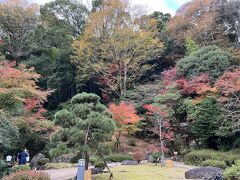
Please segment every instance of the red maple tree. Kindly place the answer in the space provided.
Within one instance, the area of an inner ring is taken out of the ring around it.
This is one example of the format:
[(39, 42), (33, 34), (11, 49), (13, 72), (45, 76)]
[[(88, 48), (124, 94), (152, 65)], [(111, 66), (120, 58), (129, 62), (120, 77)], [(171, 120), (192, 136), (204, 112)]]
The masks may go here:
[[(24, 108), (24, 112), (21, 117), (30, 125), (37, 130), (39, 130), (41, 125), (38, 124), (39, 120), (45, 120), (43, 113), (46, 111), (43, 107), (43, 103), (47, 100), (47, 96), (52, 92), (50, 91), (44, 91), (39, 88), (36, 83), (41, 76), (35, 72), (33, 68), (28, 68), (22, 64), (16, 66), (16, 62), (4, 61), (0, 63), (0, 96), (1, 96), (10, 100), (13, 102), (19, 102), (23, 104)], [(4, 106), (4, 101), (0, 104)]]
[(233, 71), (228, 71), (223, 74), (217, 81), (215, 84), (215, 86), (220, 95), (218, 99), (222, 107), (222, 110), (224, 114), (224, 117), (221, 123), (220, 127), (224, 127), (224, 126), (228, 127), (228, 128), (231, 133), (235, 132), (239, 130), (240, 120), (240, 69), (237, 69)]
[(149, 105), (148, 104), (144, 105), (144, 108), (148, 110), (146, 114), (151, 117), (149, 119), (151, 120), (154, 125), (151, 130), (153, 132), (157, 135), (159, 136), (160, 145), (161, 161), (162, 166), (164, 162), (164, 153), (166, 150), (165, 141), (173, 141), (174, 139), (174, 135), (173, 130), (169, 121), (168, 116), (168, 112), (165, 111), (160, 108), (153, 105)]
[(118, 151), (120, 144), (120, 140), (121, 136), (125, 133), (129, 134), (133, 133), (139, 129), (135, 126), (142, 118), (139, 116), (138, 116), (135, 108), (133, 104), (124, 102), (122, 102), (118, 105), (111, 103), (109, 106), (109, 110), (112, 114), (113, 118), (116, 122), (118, 126), (118, 128), (115, 133), (116, 141), (116, 148)]

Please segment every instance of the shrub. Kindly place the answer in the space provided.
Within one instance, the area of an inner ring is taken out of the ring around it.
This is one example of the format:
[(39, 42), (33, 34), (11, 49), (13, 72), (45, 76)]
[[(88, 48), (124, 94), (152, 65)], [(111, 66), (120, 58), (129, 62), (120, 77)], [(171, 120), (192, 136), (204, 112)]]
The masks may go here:
[(29, 165), (20, 165), (16, 166), (12, 168), (12, 172), (25, 171), (26, 171), (31, 169)]
[(115, 155), (110, 155), (105, 157), (106, 161), (117, 162), (121, 162), (125, 160), (133, 160), (133, 157), (129, 155), (117, 154), (113, 154)]
[(42, 166), (47, 164), (49, 161), (49, 159), (47, 158), (42, 158), (44, 159), (40, 159), (38, 162), (38, 165)]
[(205, 166), (217, 167), (223, 169), (225, 169), (227, 167), (224, 161), (214, 160), (205, 160), (204, 162), (203, 160), (202, 166), (206, 167)]
[(141, 150), (134, 152), (133, 155), (133, 159), (137, 161), (139, 165), (140, 161), (142, 161), (144, 159), (144, 155), (143, 151), (139, 151)]
[(236, 165), (234, 165), (231, 167), (227, 168), (224, 172), (224, 178), (228, 180), (239, 180), (240, 178), (240, 161), (238, 161), (237, 160)]
[(105, 164), (104, 161), (99, 159), (99, 160), (94, 163), (94, 166), (100, 168), (105, 168)]
[(101, 158), (97, 157), (91, 157), (89, 160), (91, 164), (95, 166), (95, 167), (104, 168), (105, 168), (105, 164), (103, 160)]
[(157, 152), (156, 152), (152, 154), (153, 162), (156, 163), (160, 160), (161, 156), (161, 153)]
[(197, 151), (193, 151), (185, 155), (184, 160), (185, 163), (191, 165), (199, 165), (201, 166), (204, 161), (209, 160), (216, 160), (225, 162), (226, 166), (230, 166), (234, 164), (236, 161), (240, 159), (240, 155), (238, 154), (232, 154), (229, 152), (223, 152), (211, 150), (199, 150)]
[(130, 139), (130, 141), (129, 139), (127, 144), (130, 146), (136, 146), (136, 141), (134, 139)]
[(20, 171), (16, 172), (10, 175), (3, 178), (3, 180), (50, 180), (50, 176), (46, 173), (42, 172), (26, 171)]
[(1, 159), (0, 160), (0, 179), (4, 176), (8, 175), (9, 171), (7, 164)]
[(204, 162), (202, 161), (211, 160), (218, 159), (219, 155), (218, 153), (211, 150), (201, 150), (197, 151), (193, 151), (185, 155), (184, 160), (185, 163), (191, 165), (200, 165)]

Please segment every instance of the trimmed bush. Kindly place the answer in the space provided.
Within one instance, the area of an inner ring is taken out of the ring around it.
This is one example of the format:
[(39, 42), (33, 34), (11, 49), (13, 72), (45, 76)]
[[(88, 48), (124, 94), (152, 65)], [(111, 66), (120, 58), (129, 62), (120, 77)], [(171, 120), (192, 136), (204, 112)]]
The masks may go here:
[(129, 155), (117, 154), (113, 154), (115, 155), (110, 155), (105, 157), (106, 161), (117, 162), (121, 162), (125, 160), (133, 160), (133, 157)]
[(225, 162), (226, 166), (230, 166), (234, 164), (237, 160), (240, 160), (240, 154), (230, 154), (230, 152), (223, 152), (211, 150), (199, 150), (197, 151), (193, 151), (184, 156), (184, 162), (189, 165), (196, 165), (201, 166), (204, 161), (209, 160), (216, 160)]
[(13, 166), (12, 172), (24, 171), (31, 170), (30, 166), (28, 165), (19, 165), (14, 167)]
[(97, 157), (90, 157), (90, 159), (89, 160), (92, 165), (99, 168), (105, 168), (105, 164), (103, 160), (101, 158)]
[(136, 146), (136, 141), (133, 139), (129, 139), (131, 140), (128, 140), (127, 144), (130, 146)]
[(40, 159), (38, 162), (38, 165), (42, 166), (47, 164), (49, 161), (49, 159), (47, 158), (42, 158), (44, 159)]
[(152, 154), (153, 162), (154, 163), (158, 163), (158, 161), (159, 161), (161, 157), (161, 153), (157, 152), (156, 152)]
[(94, 166), (98, 168), (105, 168), (105, 164), (104, 161), (99, 159), (99, 160), (94, 163)]
[(17, 172), (3, 178), (3, 180), (50, 180), (50, 176), (46, 173), (42, 172), (26, 171), (20, 171), (18, 172)]
[(239, 180), (240, 178), (240, 160), (236, 161), (236, 164), (231, 167), (227, 168), (224, 172), (224, 178), (228, 180)]
[(204, 162), (203, 160), (202, 166), (206, 167), (205, 166), (217, 167), (223, 169), (225, 169), (227, 167), (224, 161), (214, 160), (205, 160)]

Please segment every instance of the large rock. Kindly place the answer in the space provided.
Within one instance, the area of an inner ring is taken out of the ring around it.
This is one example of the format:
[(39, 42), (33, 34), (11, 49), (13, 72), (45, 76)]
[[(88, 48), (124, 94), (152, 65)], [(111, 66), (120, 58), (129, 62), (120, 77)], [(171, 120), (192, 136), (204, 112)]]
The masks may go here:
[(125, 160), (121, 162), (121, 165), (138, 165), (138, 162), (137, 161)]
[(103, 173), (103, 169), (104, 168), (96, 167), (92, 169), (92, 174), (99, 174)]
[(192, 169), (186, 172), (185, 171), (185, 175), (186, 179), (195, 179), (212, 180), (223, 180), (223, 170), (219, 168), (213, 167), (202, 167), (200, 168)]
[(46, 157), (42, 154), (36, 154), (38, 155), (34, 156), (30, 162), (30, 167), (33, 169), (38, 168), (38, 163), (40, 160), (45, 158)]

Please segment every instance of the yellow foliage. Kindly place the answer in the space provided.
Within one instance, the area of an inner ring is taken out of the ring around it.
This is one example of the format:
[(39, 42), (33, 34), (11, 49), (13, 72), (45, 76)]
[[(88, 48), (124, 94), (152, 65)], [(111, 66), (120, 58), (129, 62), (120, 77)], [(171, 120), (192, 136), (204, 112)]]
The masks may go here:
[(85, 31), (83, 36), (81, 36), (73, 42), (74, 54), (72, 57), (72, 62), (76, 64), (78, 68), (78, 74), (85, 74), (89, 77), (93, 75), (104, 81), (107, 88), (115, 93), (119, 96), (123, 95), (128, 85), (135, 81), (146, 69), (144, 68), (150, 69), (151, 66), (145, 66), (143, 62), (149, 59), (159, 56), (163, 49), (163, 43), (156, 37), (154, 27), (155, 22), (151, 21), (145, 23), (150, 23), (151, 29), (142, 29), (139, 21), (131, 16), (131, 12), (129, 12), (128, 4), (118, 0), (106, 0), (99, 10), (90, 14), (89, 21), (86, 26)]

